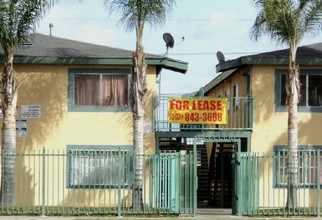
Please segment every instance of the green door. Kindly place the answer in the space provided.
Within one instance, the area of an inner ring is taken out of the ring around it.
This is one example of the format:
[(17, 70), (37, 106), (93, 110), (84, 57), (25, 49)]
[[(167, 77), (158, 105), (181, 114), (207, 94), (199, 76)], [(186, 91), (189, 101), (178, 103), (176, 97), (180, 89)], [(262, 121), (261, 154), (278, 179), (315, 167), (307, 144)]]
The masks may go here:
[(259, 200), (258, 195), (259, 197), (258, 190), (259, 185), (258, 170), (258, 157), (255, 155), (251, 156), (248, 152), (241, 152), (239, 153), (235, 153), (232, 161), (233, 165), (234, 186), (233, 199), (232, 213), (235, 215), (247, 215), (255, 212), (258, 210)]
[(161, 208), (168, 209), (175, 213), (179, 213), (179, 192), (178, 185), (176, 180), (179, 175), (179, 153), (161, 153), (160, 155), (156, 155), (151, 158), (152, 168), (152, 206), (155, 208)]

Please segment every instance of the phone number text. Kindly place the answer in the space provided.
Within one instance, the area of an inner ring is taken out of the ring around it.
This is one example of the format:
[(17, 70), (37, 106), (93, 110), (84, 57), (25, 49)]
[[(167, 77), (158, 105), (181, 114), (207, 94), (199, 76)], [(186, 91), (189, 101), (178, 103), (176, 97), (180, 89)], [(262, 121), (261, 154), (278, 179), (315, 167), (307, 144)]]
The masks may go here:
[(223, 114), (219, 112), (211, 113), (201, 113), (195, 112), (189, 113), (191, 112), (183, 113), (176, 113), (174, 112), (170, 114), (168, 118), (171, 121), (176, 121), (195, 122), (222, 122), (223, 120)]

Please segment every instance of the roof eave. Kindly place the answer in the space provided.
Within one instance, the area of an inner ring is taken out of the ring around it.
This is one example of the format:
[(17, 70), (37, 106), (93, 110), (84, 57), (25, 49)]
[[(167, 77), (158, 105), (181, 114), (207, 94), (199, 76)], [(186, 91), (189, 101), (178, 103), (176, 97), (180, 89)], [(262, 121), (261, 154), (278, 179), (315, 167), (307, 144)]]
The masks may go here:
[[(14, 58), (14, 63), (17, 64), (69, 64), (98, 65), (132, 65), (132, 57), (121, 57), (123, 58), (117, 57), (66, 57), (44, 56), (20, 56), (16, 55)], [(167, 69), (181, 73), (186, 73), (187, 71), (188, 63), (184, 62), (162, 57), (163, 58), (147, 58), (146, 61), (147, 65), (155, 65)], [(4, 57), (0, 57), (0, 62), (3, 63), (4, 61)]]
[[(259, 57), (245, 56), (247, 57), (242, 57), (232, 60), (227, 61), (217, 64), (216, 68), (216, 72), (220, 72), (232, 69), (238, 68), (245, 65), (288, 65), (289, 63), (289, 57)], [(296, 63), (299, 65), (309, 65), (313, 66), (318, 65), (322, 65), (322, 58), (320, 57), (301, 57), (296, 59)]]
[[(15, 56), (14, 59), (14, 63), (17, 64), (89, 64), (94, 65), (92, 64), (102, 65), (106, 64), (113, 65), (131, 65), (132, 61), (130, 58), (112, 58), (90, 57), (63, 57), (43, 56)], [(4, 61), (4, 57), (0, 57), (0, 62)]]
[(185, 74), (187, 72), (188, 68), (188, 63), (164, 57), (165, 58), (147, 58), (146, 61), (148, 65), (153, 65), (160, 66), (165, 69), (171, 70), (177, 72)]

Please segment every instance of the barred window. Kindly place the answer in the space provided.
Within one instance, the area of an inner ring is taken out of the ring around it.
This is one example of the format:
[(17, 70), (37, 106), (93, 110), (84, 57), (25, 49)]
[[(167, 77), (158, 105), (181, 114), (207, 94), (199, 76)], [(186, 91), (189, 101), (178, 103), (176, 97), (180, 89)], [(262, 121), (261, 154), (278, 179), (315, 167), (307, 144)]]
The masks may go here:
[[(297, 157), (297, 178), (299, 187), (312, 186), (322, 182), (322, 149), (319, 147), (312, 147), (316, 149), (313, 149), (310, 147), (299, 147)], [(275, 186), (283, 187), (287, 187), (288, 175), (289, 173), (288, 164), (290, 160), (294, 160), (295, 158), (289, 154), (286, 147), (275, 147), (275, 163), (276, 167), (275, 172)]]
[(104, 147), (104, 149), (95, 149), (80, 147), (82, 148), (74, 148), (68, 149), (69, 182), (68, 186), (72, 188), (111, 188), (120, 186), (123, 187), (128, 187), (131, 185), (131, 181), (133, 168), (133, 160), (132, 151), (129, 149), (108, 147)]

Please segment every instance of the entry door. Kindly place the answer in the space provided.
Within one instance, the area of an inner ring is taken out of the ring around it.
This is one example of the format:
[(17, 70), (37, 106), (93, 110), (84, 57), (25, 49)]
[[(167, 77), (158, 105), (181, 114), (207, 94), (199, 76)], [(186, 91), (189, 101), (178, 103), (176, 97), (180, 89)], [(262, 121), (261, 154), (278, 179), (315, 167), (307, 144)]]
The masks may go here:
[(176, 181), (179, 174), (179, 168), (178, 170), (179, 162), (179, 157), (180, 159), (179, 153), (161, 153), (160, 155), (156, 155), (151, 158), (152, 169), (151, 172), (153, 177), (152, 180), (152, 194), (153, 202), (152, 204), (154, 208), (161, 208), (168, 209), (176, 213), (180, 212), (179, 211), (179, 191), (177, 181)]
[(259, 190), (259, 185), (258, 172), (259, 166), (258, 159), (256, 155), (251, 156), (248, 152), (240, 152), (234, 154), (233, 163), (233, 167), (234, 185), (232, 214), (237, 215), (246, 215), (250, 214), (249, 211), (255, 211), (258, 209), (259, 195), (258, 188)]
[(241, 188), (241, 178), (240, 180), (241, 175), (241, 171), (240, 160), (241, 156), (240, 143), (236, 143), (238, 142), (234, 143), (234, 147), (235, 151), (234, 151), (231, 163), (232, 163), (232, 169), (233, 183), (232, 202), (232, 214), (235, 215), (242, 215), (240, 214), (240, 210), (241, 200), (240, 202), (241, 194), (240, 196), (241, 191), (240, 186)]
[(243, 159), (248, 156), (248, 152), (241, 152), (239, 153), (237, 152), (233, 161), (234, 173), (235, 173), (234, 178), (234, 183), (233, 202), (232, 213), (235, 215), (241, 215), (246, 212), (247, 214), (248, 204), (247, 206), (248, 200), (248, 196), (247, 175), (248, 177), (247, 161)]

